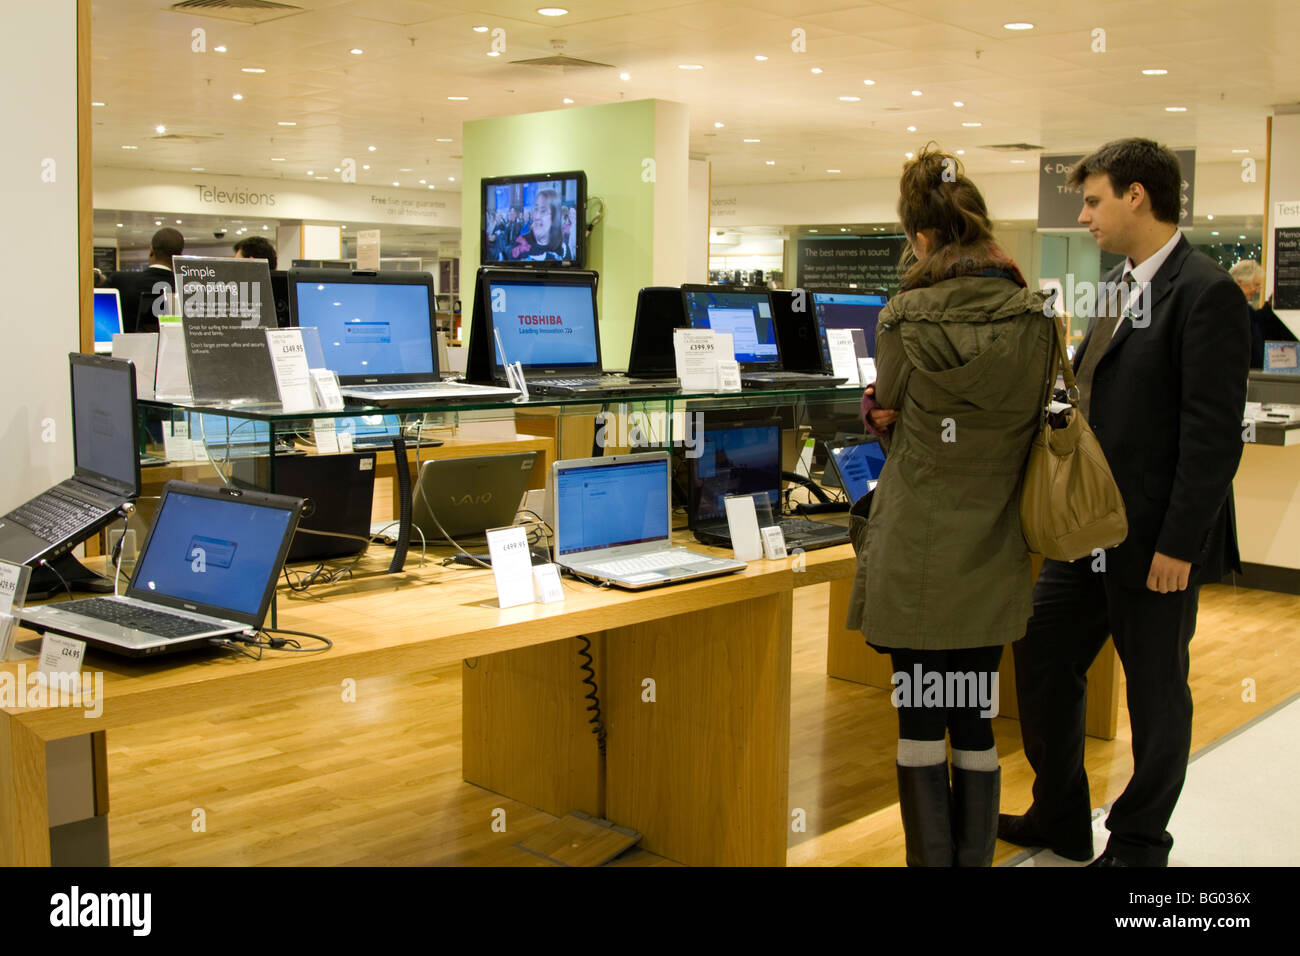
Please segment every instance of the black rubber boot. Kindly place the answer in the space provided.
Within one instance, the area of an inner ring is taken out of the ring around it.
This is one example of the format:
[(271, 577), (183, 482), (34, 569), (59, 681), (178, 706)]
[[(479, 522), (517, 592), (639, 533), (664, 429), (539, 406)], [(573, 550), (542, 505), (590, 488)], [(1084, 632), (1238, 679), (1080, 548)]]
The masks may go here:
[(987, 867), (992, 865), (997, 835), (1001, 772), (1000, 767), (992, 771), (972, 771), (953, 766), (952, 771), (954, 865), (958, 867)]
[(947, 762), (939, 764), (916, 767), (897, 765), (901, 813), (906, 842), (907, 866), (951, 867), (953, 863), (952, 818)]

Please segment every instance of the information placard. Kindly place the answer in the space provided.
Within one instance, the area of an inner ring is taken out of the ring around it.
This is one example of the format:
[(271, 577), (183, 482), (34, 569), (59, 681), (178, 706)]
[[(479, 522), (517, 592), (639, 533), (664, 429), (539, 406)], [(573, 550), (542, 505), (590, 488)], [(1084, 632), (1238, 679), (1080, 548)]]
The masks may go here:
[(177, 256), (173, 260), (181, 306), (189, 379), (194, 401), (202, 403), (250, 402), (275, 403), (279, 400), (275, 376), (264, 329), (276, 327), (273, 294), (266, 260)]

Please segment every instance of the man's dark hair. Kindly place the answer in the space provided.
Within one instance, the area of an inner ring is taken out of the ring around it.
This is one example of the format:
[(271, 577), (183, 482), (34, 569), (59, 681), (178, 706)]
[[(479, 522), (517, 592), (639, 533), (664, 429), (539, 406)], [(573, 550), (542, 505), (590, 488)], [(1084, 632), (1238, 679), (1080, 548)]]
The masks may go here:
[(1182, 176), (1179, 160), (1172, 150), (1153, 141), (1139, 138), (1130, 138), (1109, 142), (1081, 160), (1069, 173), (1068, 185), (1079, 188), (1090, 175), (1105, 173), (1108, 177), (1115, 195), (1119, 198), (1135, 181), (1143, 186), (1150, 200), (1154, 217), (1161, 222), (1177, 225), (1181, 216), (1181, 190)]
[(234, 244), (233, 248), (236, 253), (246, 258), (266, 259), (271, 270), (275, 270), (277, 265), (277, 256), (274, 246), (266, 238), (259, 236), (249, 236)]
[(184, 249), (184, 240), (182, 234), (176, 229), (169, 227), (164, 227), (156, 232), (152, 237), (150, 251), (153, 258), (161, 261), (170, 267), (172, 266), (172, 257), (181, 254)]

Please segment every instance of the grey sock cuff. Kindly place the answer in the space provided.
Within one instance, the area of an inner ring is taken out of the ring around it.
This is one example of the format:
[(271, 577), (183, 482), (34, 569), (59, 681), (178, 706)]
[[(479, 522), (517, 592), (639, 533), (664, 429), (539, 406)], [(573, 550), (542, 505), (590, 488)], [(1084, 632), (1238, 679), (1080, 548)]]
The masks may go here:
[(933, 741), (925, 740), (915, 740), (900, 738), (898, 742), (897, 762), (900, 766), (919, 767), (947, 764), (947, 751), (945, 741), (941, 739)]
[(985, 750), (976, 751), (952, 749), (952, 763), (953, 767), (971, 771), (991, 772), (998, 770), (998, 757), (996, 747)]

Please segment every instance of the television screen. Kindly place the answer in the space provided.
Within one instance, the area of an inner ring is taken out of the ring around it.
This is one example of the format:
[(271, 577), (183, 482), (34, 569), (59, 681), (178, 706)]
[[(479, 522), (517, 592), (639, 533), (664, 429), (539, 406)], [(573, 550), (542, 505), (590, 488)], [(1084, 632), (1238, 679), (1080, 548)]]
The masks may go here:
[(582, 171), (491, 178), (482, 180), (483, 235), (481, 241), (481, 264), (505, 263), (514, 264), (544, 263), (552, 267), (556, 264), (581, 267), (585, 256), (585, 220), (586, 176)]

